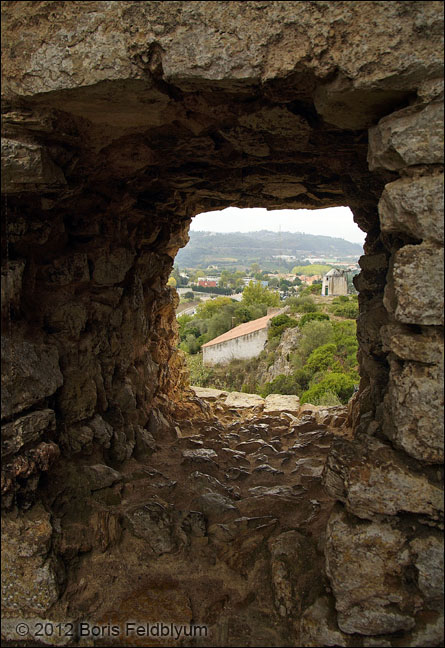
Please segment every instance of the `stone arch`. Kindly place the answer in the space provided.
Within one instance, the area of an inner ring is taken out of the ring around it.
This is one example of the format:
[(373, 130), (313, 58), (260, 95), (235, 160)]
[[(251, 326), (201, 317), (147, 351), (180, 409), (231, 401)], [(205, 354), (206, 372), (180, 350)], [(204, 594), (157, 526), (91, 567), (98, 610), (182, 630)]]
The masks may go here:
[[(307, 208), (348, 205), (367, 237), (356, 286), (359, 291), (360, 391), (349, 412), (356, 439), (334, 443), (325, 473), (326, 488), (340, 502), (327, 527), (326, 567), (335, 599), (339, 641), (406, 631), (408, 646), (424, 640), (438, 643), (440, 485), (437, 476), (441, 454), (438, 413), (443, 318), (436, 277), (442, 253), (443, 233), (441, 226), (442, 102), (439, 4), (434, 2), (244, 3), (15, 3), (3, 2), (7, 37), (4, 61), (4, 264), (2, 268), (2, 317), (4, 324), (5, 505), (32, 509), (17, 522), (9, 517), (12, 538), (18, 527), (32, 530), (33, 516), (43, 520), (42, 547), (50, 542), (51, 479), (60, 496), (60, 464), (69, 472), (90, 457), (113, 468), (151, 448), (150, 425), (167, 433), (169, 417), (188, 416), (197, 405), (187, 400), (187, 388), (175, 350), (174, 297), (165, 285), (177, 250), (186, 242), (189, 222), (195, 213), (232, 205)], [(48, 591), (39, 603), (45, 611), (55, 604), (62, 586), (51, 588), (59, 557), (36, 551), (34, 568), (44, 560)], [(305, 612), (302, 632), (308, 644), (326, 639), (310, 636), (311, 620), (330, 615), (319, 600)], [(34, 609), (21, 593), (15, 601), (24, 614)], [(376, 536), (388, 563), (377, 569)], [(346, 573), (351, 562), (359, 575), (352, 589)], [(101, 519), (99, 527), (110, 538), (114, 531)], [(40, 502), (40, 491), (46, 491), (45, 511)], [(5, 584), (17, 570), (14, 560)], [(433, 620), (422, 626), (426, 613)]]

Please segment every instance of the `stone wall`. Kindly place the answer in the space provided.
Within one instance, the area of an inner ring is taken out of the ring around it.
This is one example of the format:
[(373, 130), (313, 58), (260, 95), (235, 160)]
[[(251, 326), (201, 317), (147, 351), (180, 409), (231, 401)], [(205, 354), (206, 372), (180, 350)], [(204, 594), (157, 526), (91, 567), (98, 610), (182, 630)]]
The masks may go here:
[(190, 220), (196, 213), (230, 205), (301, 208), (349, 205), (358, 224), (368, 235), (355, 284), (359, 294), (360, 389), (350, 408), (349, 422), (356, 438), (334, 444), (323, 476), (329, 494), (339, 502), (329, 521), (324, 549), (330, 588), (306, 609), (299, 608), (303, 645), (357, 645), (357, 636), (364, 645), (440, 645), (441, 447), (440, 435), (441, 385), (443, 350), (440, 267), (443, 263), (442, 192), (443, 155), (442, 6), (435, 2), (283, 2), (92, 2), (3, 2), (3, 90), (2, 353), (2, 432), (4, 525), (8, 541), (4, 577), (5, 615), (60, 616), (75, 595), (78, 567), (87, 554), (91, 562), (109, 546), (119, 545), (122, 528), (109, 503), (98, 502), (77, 476), (85, 464), (101, 465), (105, 481), (134, 461), (148, 466), (158, 438), (171, 434), (177, 422), (211, 416), (187, 389), (184, 370), (175, 348), (175, 296), (165, 285), (177, 250), (186, 243)]

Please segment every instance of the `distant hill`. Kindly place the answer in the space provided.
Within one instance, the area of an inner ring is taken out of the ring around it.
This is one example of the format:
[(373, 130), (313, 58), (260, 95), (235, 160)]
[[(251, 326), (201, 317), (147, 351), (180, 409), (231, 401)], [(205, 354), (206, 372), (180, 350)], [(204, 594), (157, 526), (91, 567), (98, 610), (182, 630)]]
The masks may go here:
[[(298, 260), (302, 260), (309, 255), (343, 258), (351, 255), (357, 258), (364, 253), (361, 244), (349, 242), (340, 238), (300, 233), (281, 232), (261, 231), (246, 233), (220, 233), (196, 231), (190, 231), (190, 240), (186, 247), (180, 250), (174, 263), (181, 268), (190, 267), (206, 267), (210, 264), (216, 264), (222, 266), (249, 265), (254, 262), (260, 262), (262, 267), (276, 261), (273, 256), (283, 255), (294, 256)], [(295, 265), (296, 261), (290, 259), (289, 263)]]

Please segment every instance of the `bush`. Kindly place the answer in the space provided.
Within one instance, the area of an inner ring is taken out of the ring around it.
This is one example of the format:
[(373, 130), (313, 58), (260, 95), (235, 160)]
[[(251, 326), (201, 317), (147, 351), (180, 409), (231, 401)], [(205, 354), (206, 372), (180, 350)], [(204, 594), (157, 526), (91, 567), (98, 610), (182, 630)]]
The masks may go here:
[(318, 347), (311, 353), (304, 367), (307, 370), (313, 375), (321, 371), (334, 370), (338, 371), (341, 370), (341, 366), (335, 356), (337, 349), (336, 345), (333, 343), (329, 343)]
[(295, 352), (291, 355), (291, 361), (296, 369), (301, 369), (312, 352), (318, 347), (334, 341), (334, 331), (331, 322), (327, 321), (310, 321), (305, 324), (301, 330), (302, 334), (298, 347)]
[(359, 310), (357, 302), (347, 302), (349, 303), (344, 303), (340, 305), (335, 306), (331, 306), (331, 311), (335, 316), (350, 319), (357, 319), (359, 314)]
[(335, 393), (329, 390), (328, 390), (317, 396), (312, 400), (311, 399), (311, 404), (315, 405), (328, 406), (337, 406), (342, 405), (341, 401)]
[(183, 296), (184, 299), (187, 300), (193, 300), (194, 298), (194, 293), (191, 291), (187, 291)]
[(335, 394), (343, 405), (346, 403), (352, 395), (354, 391), (354, 378), (349, 375), (341, 373), (330, 373), (317, 383), (310, 386), (308, 390), (303, 393), (301, 397), (301, 403), (308, 403), (315, 404), (316, 399), (319, 402), (327, 392)]
[(195, 355), (186, 355), (186, 360), (190, 375), (190, 385), (205, 387), (212, 383), (213, 373), (212, 369), (203, 366), (202, 358), (202, 354), (199, 353)]
[(308, 321), (312, 321), (314, 320), (318, 321), (329, 320), (329, 315), (328, 315), (324, 313), (314, 312), (309, 312), (311, 313), (306, 313), (302, 316), (298, 322), (298, 325), (301, 329)]
[(279, 339), (284, 331), (288, 328), (293, 328), (297, 326), (298, 322), (294, 319), (285, 314), (281, 314), (274, 317), (270, 320), (270, 325), (268, 331), (268, 340), (271, 340), (275, 338)]
[(319, 309), (312, 298), (309, 296), (304, 296), (297, 298), (289, 298), (288, 302), (290, 306), (290, 311), (293, 313), (304, 313), (317, 312)]
[(287, 376), (282, 373), (270, 382), (265, 383), (260, 389), (260, 393), (263, 398), (271, 394), (275, 394), (296, 395), (300, 387), (294, 375)]

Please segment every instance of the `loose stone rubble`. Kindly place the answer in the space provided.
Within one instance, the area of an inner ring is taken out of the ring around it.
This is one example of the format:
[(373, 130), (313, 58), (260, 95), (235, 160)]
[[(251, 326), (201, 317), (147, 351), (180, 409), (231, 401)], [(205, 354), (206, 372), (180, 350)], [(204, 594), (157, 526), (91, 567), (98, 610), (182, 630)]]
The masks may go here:
[[(442, 400), (443, 350), (441, 189), (443, 180), (443, 6), (436, 2), (98, 2), (3, 2), (2, 134), (3, 138), (2, 373), (2, 502), (7, 540), (3, 583), (14, 614), (64, 620), (74, 617), (169, 616), (179, 621), (208, 619), (215, 631), (214, 645), (377, 645), (442, 645), (440, 538), (442, 523), (438, 495), (443, 477)], [(177, 249), (186, 244), (192, 216), (231, 205), (274, 209), (349, 206), (367, 236), (355, 284), (359, 292), (358, 328), (360, 385), (346, 412), (305, 406), (277, 417), (256, 397), (220, 395), (206, 401), (189, 389), (183, 361), (176, 349), (175, 292), (166, 286)], [(190, 578), (190, 556), (180, 565), (176, 558), (189, 544), (197, 554), (193, 574), (201, 576), (208, 546), (220, 547), (198, 599), (176, 585)], [(321, 480), (325, 485), (324, 497), (338, 502), (329, 522), (324, 507), (317, 535), (326, 555), (306, 541), (322, 495), (298, 496), (306, 480)], [(327, 429), (335, 436), (329, 460), (318, 454), (323, 436)], [(301, 574), (301, 553), (320, 576)], [(86, 568), (94, 564), (98, 590)], [(29, 539), (37, 525), (38, 547)], [(304, 583), (317, 583), (307, 597)], [(277, 532), (269, 517), (281, 520)], [(141, 562), (148, 570), (138, 579)], [(225, 592), (215, 600), (208, 592)]]

